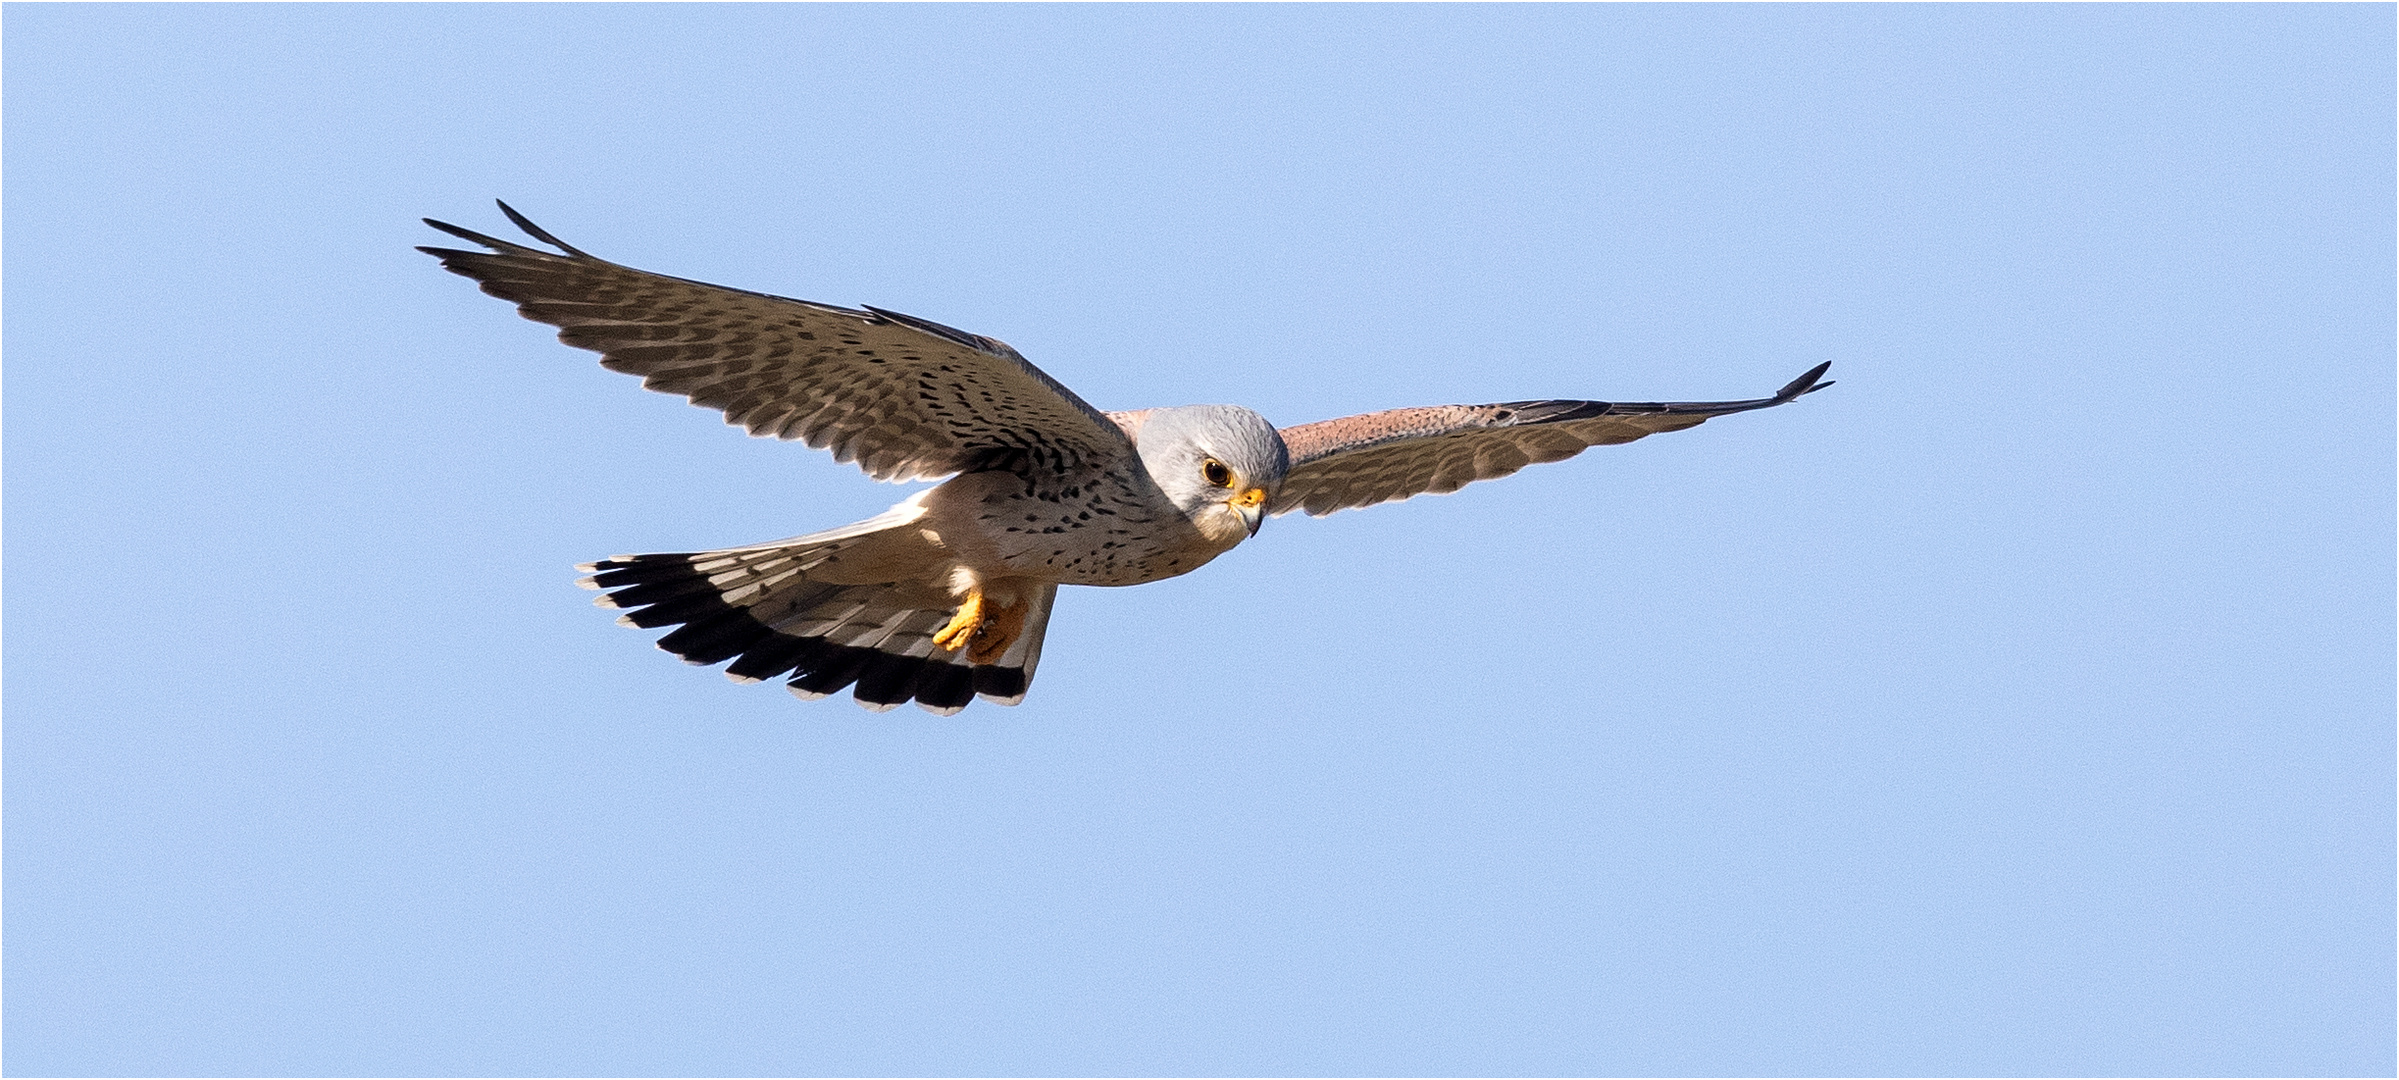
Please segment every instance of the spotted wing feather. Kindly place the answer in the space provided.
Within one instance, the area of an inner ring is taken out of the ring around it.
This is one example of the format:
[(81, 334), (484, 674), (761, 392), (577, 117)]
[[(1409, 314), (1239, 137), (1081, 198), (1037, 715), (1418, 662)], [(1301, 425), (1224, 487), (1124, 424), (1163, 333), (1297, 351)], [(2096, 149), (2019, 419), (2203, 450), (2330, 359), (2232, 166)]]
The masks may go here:
[(1833, 383), (1821, 380), (1830, 363), (1812, 369), (1770, 397), (1738, 401), (1635, 403), (1557, 400), (1398, 409), (1301, 425), (1280, 430), (1293, 461), (1281, 492), (1269, 508), (1275, 515), (1301, 510), (1314, 516), (1427, 494), (1450, 493), (1474, 481), (1505, 477), (1531, 464), (1567, 459), (1592, 446), (1626, 443), (1652, 434), (1692, 427), (1714, 416), (1781, 405)]
[(424, 246), (445, 268), (480, 282), (483, 291), (516, 304), (524, 317), (557, 326), (562, 342), (601, 353), (603, 367), (643, 377), (644, 385), (717, 410), (752, 434), (804, 441), (885, 480), (927, 479), (975, 469), (1054, 470), (1128, 454), (1131, 448), (1118, 426), (1001, 342), (899, 313), (872, 308), (849, 309), (653, 274), (595, 258), (556, 239), (502, 203), (501, 209), (532, 237), (559, 249), (554, 254), (427, 218), (428, 225), (488, 249), (481, 252)]

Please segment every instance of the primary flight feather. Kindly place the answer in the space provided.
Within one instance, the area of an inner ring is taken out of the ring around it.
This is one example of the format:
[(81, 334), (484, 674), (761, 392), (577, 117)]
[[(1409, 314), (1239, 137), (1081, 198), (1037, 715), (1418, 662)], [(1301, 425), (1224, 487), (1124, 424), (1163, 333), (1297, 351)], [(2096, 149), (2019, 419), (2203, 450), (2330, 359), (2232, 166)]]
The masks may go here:
[(585, 565), (585, 583), (630, 626), (672, 629), (657, 644), (693, 664), (724, 664), (737, 681), (781, 678), (804, 699), (849, 689), (865, 707), (882, 711), (910, 701), (945, 716), (981, 697), (1006, 705), (1021, 702), (1032, 679), (1058, 585), (1135, 585), (1191, 572), (1257, 532), (1264, 517), (1298, 510), (1314, 515), (1439, 492), (1734, 412), (1778, 406), (1830, 385), (1822, 363), (1767, 398), (1719, 402), (1637, 403), (1555, 400), (1399, 409), (1277, 429), (1253, 411), (1229, 404), (1102, 413), (998, 341), (897, 312), (812, 303), (640, 271), (599, 259), (561, 242), (502, 202), (502, 213), (550, 252), (426, 218), (426, 224), (485, 249), (419, 248), (535, 320), (559, 327), (562, 342), (601, 353), (602, 365), (715, 410), (753, 434), (804, 441), (885, 480), (949, 478), (868, 521), (792, 539), (706, 552), (620, 556)]

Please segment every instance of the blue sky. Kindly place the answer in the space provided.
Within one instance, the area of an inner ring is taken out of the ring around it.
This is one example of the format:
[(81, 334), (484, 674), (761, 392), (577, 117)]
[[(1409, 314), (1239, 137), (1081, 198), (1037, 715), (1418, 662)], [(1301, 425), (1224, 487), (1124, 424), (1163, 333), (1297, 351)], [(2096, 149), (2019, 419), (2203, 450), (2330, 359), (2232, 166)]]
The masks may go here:
[[(1743, 1073), (2390, 1074), (2394, 1063), (2394, 16), (2391, 7), (14, 7), (6, 11), (5, 1069), (25, 1073)], [(598, 366), (412, 251), (424, 215), (497, 230), (496, 195), (588, 251), (663, 273), (919, 315), (1005, 339), (1104, 409), (1230, 400), (1288, 424), (1388, 406), (1520, 399), (1749, 397), (1829, 358), (1840, 386), (1803, 401), (1394, 507), (1270, 522), (1257, 539), (1187, 579), (1062, 596), (1034, 693), (1022, 708), (877, 715), (687, 669), (588, 605), (569, 567), (590, 557), (761, 541), (864, 518), (905, 495), (796, 445), (757, 441)]]

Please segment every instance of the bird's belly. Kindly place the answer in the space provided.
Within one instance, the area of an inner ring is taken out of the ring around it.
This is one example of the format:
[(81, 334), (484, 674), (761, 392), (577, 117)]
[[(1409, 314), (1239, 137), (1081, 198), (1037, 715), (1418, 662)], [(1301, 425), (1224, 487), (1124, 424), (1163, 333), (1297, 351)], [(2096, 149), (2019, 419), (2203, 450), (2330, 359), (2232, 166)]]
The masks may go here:
[(1223, 550), (1178, 520), (1179, 528), (1147, 533), (1139, 529), (1080, 528), (1002, 535), (998, 550), (1000, 568), (1010, 575), (1073, 585), (1130, 586), (1186, 574), (1211, 560)]
[(1125, 586), (1166, 579), (1194, 570), (1232, 546), (1205, 535), (1178, 511), (1150, 493), (1103, 477), (1036, 492), (1012, 475), (985, 473), (960, 477), (928, 492), (923, 527), (957, 564), (984, 579), (1019, 578), (1070, 585)]
[(1038, 500), (1013, 500), (987, 508), (978, 529), (998, 570), (1009, 575), (1073, 585), (1112, 586), (1135, 585), (1177, 576), (1205, 564), (1228, 547), (1209, 540), (1178, 513), (1131, 513), (1102, 506), (1065, 506)]

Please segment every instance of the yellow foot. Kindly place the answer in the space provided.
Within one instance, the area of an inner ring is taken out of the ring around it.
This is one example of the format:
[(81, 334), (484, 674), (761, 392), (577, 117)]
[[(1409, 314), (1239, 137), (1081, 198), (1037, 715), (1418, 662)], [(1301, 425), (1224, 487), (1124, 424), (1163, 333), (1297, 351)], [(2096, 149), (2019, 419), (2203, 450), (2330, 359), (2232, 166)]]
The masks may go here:
[(945, 650), (954, 651), (962, 647), (979, 634), (985, 624), (984, 595), (979, 587), (968, 591), (954, 617), (941, 629), (934, 634), (932, 640), (935, 645)]
[(1026, 611), (1025, 604), (1010, 606), (996, 606), (982, 626), (972, 637), (969, 659), (972, 664), (982, 665), (997, 663), (1023, 629)]
[(1024, 605), (1003, 605), (988, 603), (981, 588), (968, 591), (955, 616), (931, 638), (936, 647), (951, 651), (967, 649), (970, 663), (980, 665), (996, 663), (1022, 631), (1026, 614)]

